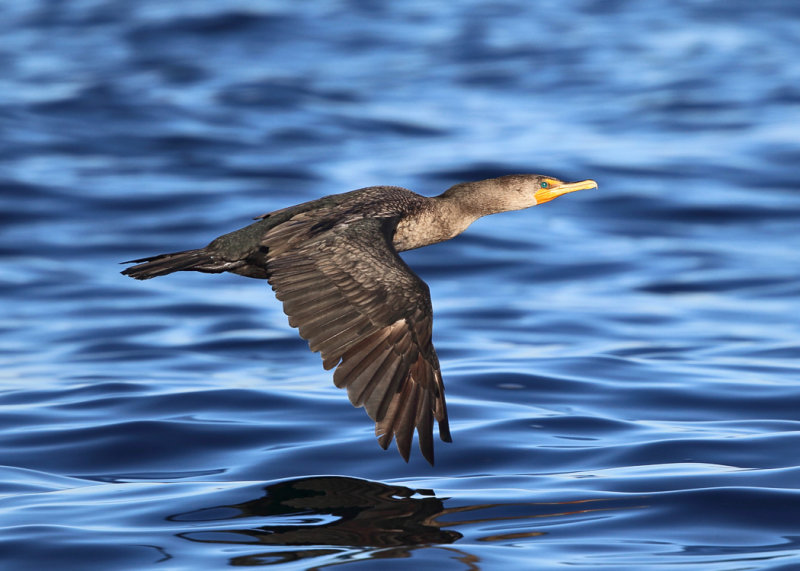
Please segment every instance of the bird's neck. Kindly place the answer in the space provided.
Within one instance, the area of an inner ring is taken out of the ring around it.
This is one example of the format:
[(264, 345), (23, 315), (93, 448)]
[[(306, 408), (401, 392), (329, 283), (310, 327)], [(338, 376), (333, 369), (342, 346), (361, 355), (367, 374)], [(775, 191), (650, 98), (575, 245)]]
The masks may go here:
[(465, 208), (463, 202), (454, 199), (452, 195), (446, 193), (439, 196), (427, 198), (420, 208), (402, 218), (398, 223), (393, 240), (394, 247), (399, 251), (409, 250), (441, 242), (452, 238), (463, 232), (469, 225), (480, 217), (491, 212), (479, 207)]

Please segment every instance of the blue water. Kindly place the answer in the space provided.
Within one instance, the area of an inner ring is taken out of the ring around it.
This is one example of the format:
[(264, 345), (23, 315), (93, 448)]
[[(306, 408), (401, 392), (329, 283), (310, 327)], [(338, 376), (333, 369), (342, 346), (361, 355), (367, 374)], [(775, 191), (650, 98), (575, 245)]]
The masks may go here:
[[(800, 570), (800, 51), (800, 5), (793, 2), (524, 2), (203, 1), (57, 2), (3, 2), (0, 31), (0, 565), (3, 569), (194, 570), (256, 565), (284, 569), (615, 569)], [(266, 283), (230, 275), (180, 274), (140, 283), (120, 275), (121, 260), (199, 246), (267, 211), (332, 193), (375, 184), (401, 185), (432, 196), (454, 183), (516, 172), (542, 172), (566, 179), (596, 178), (600, 190), (572, 194), (537, 208), (485, 218), (456, 240), (409, 253), (404, 258), (430, 284), (435, 312), (434, 337), (444, 372), (454, 443), (436, 442), (436, 467), (429, 467), (414, 446), (410, 463), (378, 447), (369, 418), (351, 405), (288, 323)]]

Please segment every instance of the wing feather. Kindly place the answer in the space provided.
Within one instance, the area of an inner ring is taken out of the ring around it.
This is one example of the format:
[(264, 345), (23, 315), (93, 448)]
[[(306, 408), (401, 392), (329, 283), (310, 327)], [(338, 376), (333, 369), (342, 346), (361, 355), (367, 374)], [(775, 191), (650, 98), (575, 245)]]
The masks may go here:
[(263, 237), (269, 281), (289, 318), (290, 325), (297, 328), (312, 350), (321, 352), (325, 369), (335, 368), (334, 385), (346, 389), (353, 405), (363, 407), (376, 424), (376, 436), (384, 450), (394, 438), (400, 454), (408, 462), (414, 430), (418, 433), (420, 448), (424, 457), (433, 465), (433, 420), (438, 421), (440, 438), (450, 441), (450, 436), (439, 363), (432, 342), (432, 311), (428, 287), (398, 256), (391, 243), (395, 221), (387, 219), (362, 219), (340, 224), (322, 224), (319, 218), (305, 212), (270, 229)]

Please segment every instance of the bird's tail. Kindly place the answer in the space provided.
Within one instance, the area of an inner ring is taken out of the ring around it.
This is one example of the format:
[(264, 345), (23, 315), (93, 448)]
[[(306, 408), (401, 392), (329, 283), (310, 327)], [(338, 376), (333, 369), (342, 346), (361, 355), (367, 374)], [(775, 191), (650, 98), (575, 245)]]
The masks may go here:
[(121, 263), (133, 263), (138, 264), (122, 271), (121, 273), (136, 279), (143, 280), (172, 273), (178, 271), (191, 270), (209, 272), (218, 272), (224, 270), (214, 268), (214, 261), (207, 249), (203, 248), (158, 255), (150, 257), (127, 261)]

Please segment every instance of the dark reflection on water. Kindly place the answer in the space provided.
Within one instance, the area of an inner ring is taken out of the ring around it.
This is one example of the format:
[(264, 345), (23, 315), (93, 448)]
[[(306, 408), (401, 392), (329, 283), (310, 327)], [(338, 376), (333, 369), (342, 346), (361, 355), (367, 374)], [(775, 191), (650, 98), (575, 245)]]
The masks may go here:
[[(426, 2), (274, 1), (4, 2), (0, 29), (0, 567), (12, 569), (206, 569), (271, 564), (289, 570), (329, 566), (441, 569), (794, 569), (800, 565), (800, 462), (800, 284), (797, 261), (800, 250), (800, 60), (797, 56), (797, 2)], [(598, 180), (601, 187), (525, 211), (480, 220), (457, 240), (407, 253), (404, 258), (430, 284), (435, 311), (434, 338), (443, 367), (454, 443), (438, 445), (435, 469), (413, 454), (410, 464), (378, 447), (364, 411), (354, 409), (291, 328), (267, 285), (235, 276), (177, 275), (140, 284), (119, 275), (121, 260), (201, 245), (269, 210), (370, 184), (398, 184), (431, 195), (456, 182), (524, 171)]]
[(171, 516), (169, 520), (203, 522), (236, 520), (235, 525), (243, 529), (229, 529), (223, 534), (217, 531), (187, 533), (182, 536), (193, 541), (229, 543), (261, 543), (271, 545), (335, 545), (380, 548), (398, 548), (392, 556), (398, 557), (414, 546), (434, 544), (449, 544), (462, 537), (460, 533), (441, 529), (434, 519), (443, 512), (442, 501), (434, 497), (432, 490), (418, 490), (344, 477), (316, 477), (291, 480), (270, 485), (264, 488), (264, 497), (233, 505), (211, 507)]
[[(436, 497), (432, 491), (338, 476), (334, 477), (311, 477), (279, 482), (265, 486), (263, 497), (232, 505), (216, 505), (170, 516), (169, 521), (198, 523), (201, 527), (212, 529), (180, 533), (180, 537), (195, 542), (213, 544), (247, 545), (249, 554), (230, 558), (231, 566), (269, 565), (304, 560), (315, 568), (341, 564), (352, 558), (388, 559), (409, 558), (412, 551), (422, 548), (438, 548), (465, 569), (480, 569), (481, 556), (467, 547), (461, 549), (456, 543), (465, 536), (451, 528), (480, 530), (474, 541), (487, 543), (520, 541), (544, 535), (548, 526), (563, 520), (577, 521), (604, 517), (604, 512), (645, 507), (629, 505), (630, 500), (608, 499), (593, 499), (558, 502), (528, 502), (463, 505), (447, 508), (444, 500)], [(304, 547), (302, 549), (257, 551), (262, 546)], [(330, 546), (325, 548), (310, 549), (306, 546)]]

